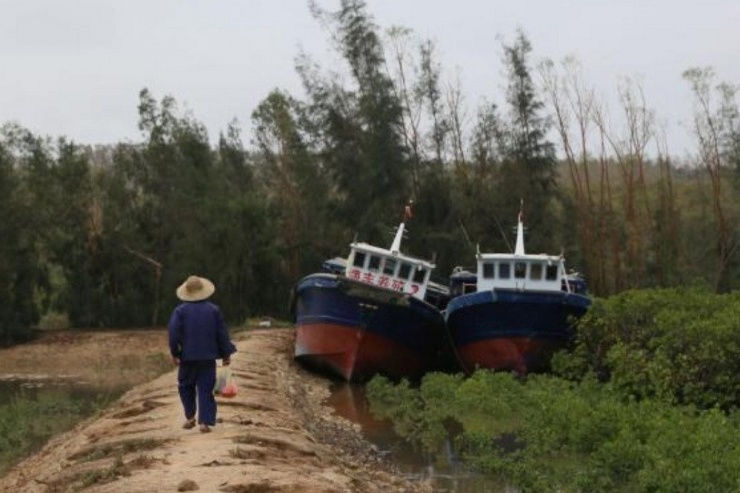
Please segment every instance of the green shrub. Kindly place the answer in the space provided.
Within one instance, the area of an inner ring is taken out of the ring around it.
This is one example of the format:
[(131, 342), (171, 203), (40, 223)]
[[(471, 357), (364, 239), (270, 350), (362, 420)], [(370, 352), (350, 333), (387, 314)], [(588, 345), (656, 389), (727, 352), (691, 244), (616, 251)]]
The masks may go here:
[(592, 308), (578, 325), (576, 346), (572, 352), (559, 352), (553, 360), (553, 371), (566, 379), (580, 380), (594, 374), (603, 382), (611, 381), (615, 389), (627, 396), (639, 398), (658, 398), (677, 403), (695, 405), (706, 410), (717, 405), (728, 411), (740, 405), (740, 320), (740, 293), (716, 294), (700, 288), (639, 290), (625, 292), (605, 300), (596, 300)]
[(375, 379), (368, 385), (371, 410), (382, 409), (382, 415), (394, 420), (397, 431), (428, 451), (440, 451), (447, 422), (452, 418), (462, 427), (453, 438), (458, 452), (470, 468), (495, 476), (522, 491), (548, 492), (675, 491), (739, 491), (740, 484), (740, 418), (733, 414), (728, 415), (717, 409), (698, 411), (695, 407), (673, 405), (665, 400), (648, 397), (625, 397), (622, 387), (588, 378), (578, 383), (546, 375), (535, 375), (519, 379), (507, 373), (478, 371), (469, 378), (435, 374), (426, 376), (418, 389), (405, 382), (395, 386), (385, 379)]

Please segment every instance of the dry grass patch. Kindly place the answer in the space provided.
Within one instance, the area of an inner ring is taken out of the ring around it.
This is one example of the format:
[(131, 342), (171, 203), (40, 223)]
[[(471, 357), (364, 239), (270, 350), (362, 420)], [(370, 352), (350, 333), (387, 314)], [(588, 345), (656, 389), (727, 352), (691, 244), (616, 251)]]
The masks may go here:
[(139, 405), (137, 405), (116, 413), (112, 415), (112, 418), (117, 419), (123, 419), (132, 417), (139, 416), (150, 411), (159, 407), (162, 407), (168, 405), (166, 403), (162, 403), (155, 401), (149, 400), (145, 400)]
[(290, 491), (272, 484), (268, 481), (262, 481), (258, 483), (234, 485), (225, 486), (220, 488), (219, 491), (227, 493), (257, 493), (286, 492)]
[(217, 491), (222, 491), (226, 493), (270, 493), (274, 491), (281, 491), (283, 492), (290, 491), (271, 484), (269, 481), (260, 481), (259, 483), (245, 484), (234, 484), (222, 487)]
[(147, 439), (133, 439), (103, 444), (99, 444), (87, 447), (67, 457), (69, 461), (88, 462), (102, 459), (114, 456), (121, 456), (132, 453), (153, 450), (169, 442), (166, 440), (146, 438)]
[(229, 455), (234, 458), (243, 460), (252, 459), (260, 461), (265, 459), (268, 457), (268, 453), (264, 450), (259, 449), (255, 448), (242, 448), (238, 446), (234, 449), (229, 450)]
[(44, 374), (56, 376), (65, 375), (81, 379), (96, 387), (111, 388), (120, 388), (131, 387), (150, 380), (172, 368), (169, 358), (166, 329), (137, 330), (65, 331), (57, 331), (46, 333), (36, 341), (0, 350), (0, 374)]
[(108, 466), (97, 468), (93, 468), (78, 472), (66, 477), (62, 477), (55, 481), (50, 483), (46, 483), (48, 493), (63, 493), (80, 491), (95, 485), (100, 485), (110, 483), (131, 475), (133, 471), (153, 467), (155, 463), (162, 461), (148, 455), (139, 455), (129, 461), (125, 461), (121, 455), (117, 455)]
[(296, 453), (305, 456), (316, 456), (317, 454), (312, 445), (297, 442), (293, 440), (276, 436), (267, 436), (256, 434), (247, 434), (233, 438), (233, 441), (238, 444), (255, 445), (261, 447), (269, 447), (279, 451)]

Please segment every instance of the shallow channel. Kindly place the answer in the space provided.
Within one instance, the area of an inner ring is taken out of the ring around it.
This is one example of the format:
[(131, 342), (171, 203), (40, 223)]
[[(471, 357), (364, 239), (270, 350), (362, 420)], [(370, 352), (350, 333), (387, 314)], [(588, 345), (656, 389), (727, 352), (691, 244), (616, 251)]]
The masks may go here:
[(375, 418), (370, 411), (363, 385), (338, 383), (332, 387), (328, 402), (339, 415), (359, 425), (365, 438), (376, 446), (383, 454), (387, 454), (391, 461), (400, 472), (408, 477), (431, 482), (434, 492), (477, 493), (516, 493), (515, 489), (501, 485), (501, 481), (468, 471), (457, 458), (451, 441), (447, 442), (442, 450), (434, 457), (416, 450), (412, 445), (394, 432), (392, 422), (386, 419), (382, 420)]
[(96, 404), (113, 401), (123, 393), (125, 389), (104, 389), (96, 388), (84, 382), (69, 380), (60, 380), (49, 377), (39, 376), (31, 379), (21, 378), (0, 379), (0, 406), (9, 404), (14, 398), (21, 397), (35, 399), (44, 394), (63, 394), (74, 400), (88, 404), (92, 412)]

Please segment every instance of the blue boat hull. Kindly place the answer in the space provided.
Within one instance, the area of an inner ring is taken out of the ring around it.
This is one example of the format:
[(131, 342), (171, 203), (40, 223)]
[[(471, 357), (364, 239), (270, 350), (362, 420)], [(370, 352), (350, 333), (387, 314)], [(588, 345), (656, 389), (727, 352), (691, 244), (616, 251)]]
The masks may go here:
[(432, 305), (404, 294), (354, 281), (340, 275), (320, 273), (309, 275), (297, 283), (294, 295), (296, 326), (295, 358), (308, 366), (323, 369), (346, 381), (359, 382), (367, 380), (377, 373), (395, 379), (405, 378), (418, 379), (427, 371), (444, 370), (451, 364), (451, 342), (447, 334), (443, 314)]
[(514, 371), (521, 374), (546, 370), (552, 354), (572, 340), (574, 322), (587, 311), (590, 301), (587, 297), (579, 294), (563, 292), (526, 292), (511, 290), (494, 290), (463, 295), (451, 300), (446, 309), (446, 322), (465, 372), (470, 373), (479, 368)]

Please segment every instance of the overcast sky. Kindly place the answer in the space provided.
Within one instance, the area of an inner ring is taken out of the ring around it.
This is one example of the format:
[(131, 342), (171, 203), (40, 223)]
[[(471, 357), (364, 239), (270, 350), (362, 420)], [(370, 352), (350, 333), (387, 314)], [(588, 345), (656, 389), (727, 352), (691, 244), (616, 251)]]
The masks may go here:
[[(137, 124), (138, 92), (146, 86), (158, 100), (169, 94), (204, 124), (214, 138), (234, 117), (248, 130), (254, 107), (274, 88), (285, 89), (301, 99), (303, 95), (295, 67), (295, 58), (303, 49), (326, 69), (338, 68), (325, 31), (310, 14), (307, 0), (0, 0), (0, 124), (13, 121), (39, 134), (68, 137), (80, 143), (109, 143), (141, 139)], [(558, 61), (571, 54), (583, 65), (585, 77), (607, 101), (614, 100), (619, 77), (629, 76), (640, 79), (649, 105), (668, 129), (670, 152), (679, 154), (692, 150), (687, 131), (683, 127), (692, 113), (689, 87), (681, 78), (682, 71), (693, 66), (714, 66), (718, 80), (740, 85), (740, 0), (368, 0), (368, 10), (381, 29), (396, 25), (412, 28), (417, 35), (435, 41), (447, 75), (459, 70), (463, 90), (472, 109), (484, 98), (500, 103), (505, 79), (501, 63), (501, 40), (512, 42), (519, 27), (531, 39), (533, 62), (545, 57)], [(339, 0), (316, 0), (322, 7), (336, 11)]]

